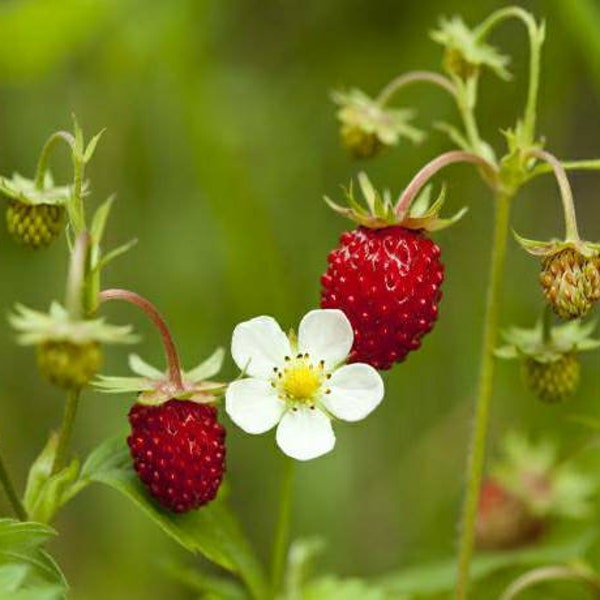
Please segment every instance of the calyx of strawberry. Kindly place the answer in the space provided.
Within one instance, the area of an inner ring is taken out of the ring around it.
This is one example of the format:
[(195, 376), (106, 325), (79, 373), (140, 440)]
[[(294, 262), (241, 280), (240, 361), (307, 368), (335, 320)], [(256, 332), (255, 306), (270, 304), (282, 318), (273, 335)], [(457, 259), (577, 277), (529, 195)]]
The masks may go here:
[(533, 329), (511, 327), (502, 333), (503, 337), (507, 344), (497, 349), (495, 353), (498, 358), (507, 359), (520, 359), (526, 357), (531, 358), (540, 363), (548, 363), (558, 361), (566, 354), (577, 353), (593, 350), (600, 347), (600, 340), (593, 339), (591, 336), (596, 326), (596, 321), (591, 321), (584, 324), (579, 320), (570, 321), (564, 324), (549, 328), (548, 333), (544, 334), (544, 326), (541, 319)]
[(571, 249), (585, 258), (592, 258), (600, 255), (600, 244), (576, 239), (566, 239), (564, 240), (554, 239), (547, 241), (533, 240), (522, 237), (515, 232), (513, 232), (514, 237), (521, 247), (531, 255), (543, 258), (547, 258), (557, 254), (567, 249)]
[(221, 370), (225, 351), (219, 347), (210, 357), (191, 370), (181, 372), (182, 387), (175, 386), (168, 373), (163, 372), (149, 364), (135, 354), (129, 355), (129, 367), (137, 377), (98, 376), (93, 384), (100, 392), (115, 394), (138, 393), (136, 403), (153, 406), (163, 404), (170, 400), (186, 400), (202, 404), (210, 404), (216, 402), (217, 396), (224, 392), (226, 384), (208, 380)]
[(397, 225), (413, 230), (435, 231), (443, 229), (452, 225), (462, 218), (467, 211), (466, 206), (450, 218), (441, 218), (439, 214), (445, 201), (446, 191), (444, 186), (436, 199), (432, 203), (432, 187), (428, 186), (411, 202), (406, 207), (393, 202), (389, 190), (379, 191), (375, 189), (365, 172), (361, 172), (358, 176), (358, 182), (364, 201), (364, 206), (355, 198), (353, 182), (344, 190), (348, 206), (342, 206), (325, 197), (327, 204), (337, 213), (365, 227), (373, 229), (380, 229)]
[(49, 171), (44, 174), (42, 185), (38, 186), (34, 180), (26, 178), (15, 172), (11, 178), (0, 177), (0, 193), (9, 199), (15, 201), (32, 206), (41, 205), (54, 205), (63, 206), (67, 204), (71, 196), (71, 186), (56, 186)]

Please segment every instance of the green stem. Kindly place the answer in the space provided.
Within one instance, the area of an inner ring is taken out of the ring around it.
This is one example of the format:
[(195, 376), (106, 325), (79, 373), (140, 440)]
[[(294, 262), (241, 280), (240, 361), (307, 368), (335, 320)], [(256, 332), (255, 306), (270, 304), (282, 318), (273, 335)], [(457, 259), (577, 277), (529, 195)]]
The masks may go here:
[(511, 18), (516, 18), (523, 22), (527, 29), (530, 46), (529, 84), (523, 122), (525, 137), (528, 146), (535, 141), (535, 133), (541, 57), (541, 49), (544, 39), (545, 32), (543, 26), (538, 27), (532, 15), (520, 7), (511, 6), (499, 10), (491, 14), (476, 30), (476, 34), (479, 39), (483, 39), (501, 22)]
[(540, 149), (533, 149), (528, 152), (528, 154), (544, 161), (553, 169), (560, 191), (564, 214), (565, 224), (565, 241), (580, 241), (577, 223), (572, 190), (565, 170), (561, 162), (555, 156), (548, 152)]
[(20, 521), (26, 521), (28, 517), (23, 505), (17, 493), (14, 485), (10, 477), (3, 458), (0, 453), (0, 482), (15, 513)]
[(58, 438), (56, 452), (52, 467), (52, 474), (59, 472), (66, 465), (70, 449), (71, 438), (80, 398), (80, 389), (68, 391), (66, 406), (64, 410), (62, 423)]
[(460, 532), (458, 571), (455, 600), (466, 600), (470, 567), (474, 546), (475, 528), (480, 489), (482, 480), (491, 402), (495, 361), (493, 355), (496, 346), (498, 329), (500, 298), (502, 287), (502, 277), (505, 263), (510, 207), (512, 196), (503, 192), (496, 199), (494, 234), (486, 304), (484, 333), (480, 361), (480, 367), (474, 425), (471, 436), (467, 472), (467, 489), (463, 507)]
[(420, 82), (425, 83), (430, 83), (439, 87), (445, 90), (454, 97), (456, 97), (456, 86), (446, 77), (438, 73), (426, 71), (414, 71), (403, 74), (397, 77), (385, 86), (376, 99), (376, 101), (381, 107), (389, 102), (395, 93), (402, 88), (414, 83)]
[(39, 190), (43, 189), (45, 175), (48, 169), (48, 165), (50, 157), (58, 141), (65, 141), (73, 151), (75, 144), (75, 138), (70, 133), (63, 131), (58, 131), (51, 135), (48, 139), (43, 148), (38, 161), (35, 180), (35, 187)]
[(282, 581), (283, 575), (289, 543), (290, 531), (290, 523), (293, 494), (294, 472), (294, 460), (285, 456), (285, 463), (283, 468), (280, 497), (279, 513), (272, 550), (271, 583), (272, 598), (276, 598)]
[(513, 600), (527, 589), (537, 584), (549, 581), (566, 580), (578, 581), (587, 585), (595, 598), (600, 598), (600, 580), (592, 573), (577, 567), (561, 566), (550, 566), (538, 568), (526, 573), (514, 581), (505, 591), (500, 598), (500, 600)]
[(464, 124), (466, 136), (472, 151), (477, 154), (481, 154), (482, 142), (479, 132), (474, 112), (474, 106), (476, 102), (478, 76), (476, 75), (465, 82), (457, 78), (455, 82), (457, 91), (456, 96), (458, 109)]

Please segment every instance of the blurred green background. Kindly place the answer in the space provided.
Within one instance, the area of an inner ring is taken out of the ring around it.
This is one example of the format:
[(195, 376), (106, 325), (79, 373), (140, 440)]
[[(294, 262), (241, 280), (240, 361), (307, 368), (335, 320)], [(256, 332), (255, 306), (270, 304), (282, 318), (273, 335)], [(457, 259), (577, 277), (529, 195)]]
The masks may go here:
[[(439, 69), (441, 49), (427, 38), (439, 15), (462, 14), (471, 25), (505, 3), (486, 0), (429, 1), (365, 0), (295, 1), (209, 0), (5, 0), (0, 3), (0, 173), (32, 175), (39, 150), (52, 130), (70, 127), (70, 114), (75, 111), (88, 135), (108, 127), (89, 171), (94, 206), (115, 191), (118, 195), (108, 235), (111, 245), (137, 236), (140, 245), (106, 272), (105, 284), (130, 288), (151, 298), (169, 318), (186, 365), (193, 366), (219, 345), (227, 346), (235, 323), (259, 314), (270, 314), (289, 327), (319, 301), (319, 280), (328, 254), (346, 224), (324, 206), (322, 194), (340, 197), (339, 187), (365, 166), (375, 183), (398, 192), (420, 165), (450, 147), (443, 134), (434, 131), (421, 147), (402, 146), (367, 165), (354, 163), (340, 150), (329, 91), (336, 86), (357, 86), (372, 94), (398, 73), (415, 68)], [(296, 536), (324, 535), (329, 545), (317, 568), (346, 574), (371, 575), (453, 552), (476, 373), (486, 280), (492, 204), (487, 190), (468, 166), (448, 169), (448, 212), (469, 205), (469, 215), (457, 226), (438, 235), (447, 271), (440, 321), (419, 352), (386, 375), (387, 400), (366, 423), (338, 426), (336, 452), (298, 468), (293, 529)], [(58, 519), (61, 536), (52, 550), (72, 582), (74, 598), (188, 598), (158, 567), (164, 558), (182, 553), (122, 498), (96, 487), (76, 499)], [(542, 0), (519, 3), (547, 20), (548, 34), (543, 63), (539, 125), (552, 151), (564, 158), (600, 156), (600, 2)], [(61, 414), (63, 398), (36, 375), (31, 350), (16, 347), (6, 323), (0, 333), (0, 444), (19, 483)], [(272, 434), (253, 438), (229, 426), (229, 472), (233, 502), (261, 555), (267, 557), (275, 514), (280, 465)], [(585, 433), (565, 418), (572, 413), (598, 414), (598, 358), (587, 357), (582, 391), (574, 404), (547, 408), (525, 393), (514, 364), (500, 364), (493, 410), (492, 445), (508, 427), (557, 436), (568, 449)], [(32, 253), (15, 245), (0, 229), (0, 313), (5, 316), (17, 300), (39, 309), (62, 297), (66, 267), (64, 239), (46, 252)], [(516, 22), (498, 29), (493, 41), (513, 57), (511, 84), (484, 75), (479, 113), (485, 138), (501, 148), (500, 129), (512, 125), (525, 97), (527, 46), (524, 29)], [(502, 322), (529, 325), (535, 320), (540, 303), (536, 264), (511, 241)], [(126, 414), (134, 398), (85, 394), (74, 444), (81, 456), (104, 438), (126, 428)], [(514, 208), (513, 226), (528, 237), (559, 235), (562, 230), (558, 193), (548, 177), (529, 185)], [(582, 234), (600, 239), (600, 173), (573, 176)], [(457, 119), (454, 108), (440, 91), (416, 86), (398, 97), (398, 105), (418, 108), (418, 124)], [(132, 308), (119, 306), (107, 310), (114, 322), (132, 322), (145, 336), (138, 352), (157, 364), (163, 359), (157, 335)], [(126, 374), (125, 349), (109, 350), (105, 372)], [(55, 160), (59, 180), (71, 177), (66, 156)], [(224, 375), (236, 374), (230, 359)]]

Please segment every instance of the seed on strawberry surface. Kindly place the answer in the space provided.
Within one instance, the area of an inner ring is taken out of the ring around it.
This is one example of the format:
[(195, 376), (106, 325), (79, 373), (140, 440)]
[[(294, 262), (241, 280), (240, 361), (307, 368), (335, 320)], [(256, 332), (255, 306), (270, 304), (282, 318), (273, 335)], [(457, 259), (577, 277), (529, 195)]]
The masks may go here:
[(10, 201), (6, 213), (6, 220), (9, 233), (18, 241), (23, 244), (35, 249), (47, 246), (61, 233), (64, 209), (61, 205), (40, 204), (32, 205), (17, 201)]
[(127, 439), (136, 472), (153, 497), (162, 505), (173, 512), (182, 513), (202, 506), (215, 498), (223, 478), (225, 467), (225, 429), (218, 423), (216, 410), (213, 406), (182, 400), (170, 400), (157, 406), (135, 404), (128, 414), (132, 432)]

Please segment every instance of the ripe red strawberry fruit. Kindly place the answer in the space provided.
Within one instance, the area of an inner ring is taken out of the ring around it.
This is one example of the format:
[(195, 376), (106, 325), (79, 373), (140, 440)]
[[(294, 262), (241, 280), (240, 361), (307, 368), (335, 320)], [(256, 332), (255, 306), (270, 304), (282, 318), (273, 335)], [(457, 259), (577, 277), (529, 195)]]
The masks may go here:
[(225, 430), (218, 422), (216, 409), (212, 406), (191, 401), (173, 399), (156, 406), (135, 404), (128, 413), (132, 432), (127, 439), (136, 472), (153, 497), (167, 509), (179, 513), (200, 507), (214, 499), (222, 481), (225, 469)]
[(476, 545), (482, 549), (494, 549), (498, 550), (519, 547), (535, 541), (542, 533), (544, 528), (544, 521), (532, 513), (525, 502), (493, 479), (486, 479), (481, 488), (476, 525)]
[(423, 232), (411, 230), (401, 226), (393, 226), (377, 229), (361, 226), (354, 230), (341, 235), (339, 246), (328, 255), (329, 267), (321, 279), (322, 286), (321, 307), (326, 308), (338, 308), (344, 311), (354, 328), (354, 344), (350, 357), (351, 361), (368, 363), (379, 369), (389, 369), (394, 362), (402, 361), (410, 351), (420, 347), (422, 337), (433, 328), (438, 315), (438, 304), (442, 295), (440, 287), (444, 278), (444, 268), (440, 260), (440, 249)]
[(327, 199), (330, 206), (337, 212), (357, 222), (360, 227), (341, 235), (340, 245), (329, 254), (327, 271), (322, 277), (321, 307), (342, 309), (354, 328), (354, 342), (349, 361), (367, 363), (381, 370), (388, 369), (396, 362), (404, 360), (408, 353), (420, 347), (422, 337), (432, 329), (438, 316), (438, 305), (442, 296), (441, 287), (444, 277), (444, 268), (440, 258), (441, 250), (426, 234), (450, 225), (462, 216), (462, 211), (452, 219), (442, 219), (437, 216), (443, 203), (444, 193), (430, 207), (428, 190), (414, 202), (401, 199), (394, 207), (387, 193), (381, 195), (374, 189), (366, 176), (361, 173), (359, 183), (368, 208), (364, 210), (353, 197), (352, 189), (348, 189), (349, 208), (340, 207)]

